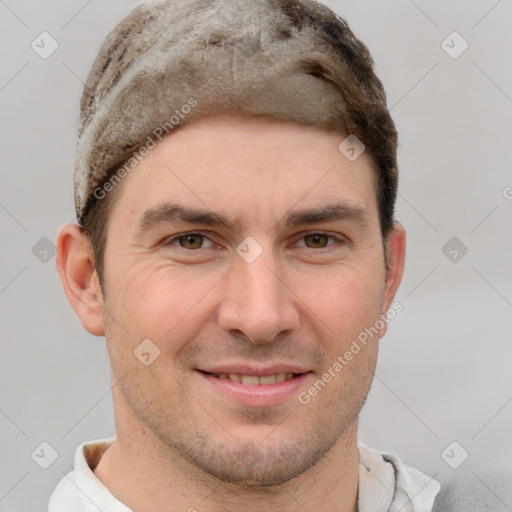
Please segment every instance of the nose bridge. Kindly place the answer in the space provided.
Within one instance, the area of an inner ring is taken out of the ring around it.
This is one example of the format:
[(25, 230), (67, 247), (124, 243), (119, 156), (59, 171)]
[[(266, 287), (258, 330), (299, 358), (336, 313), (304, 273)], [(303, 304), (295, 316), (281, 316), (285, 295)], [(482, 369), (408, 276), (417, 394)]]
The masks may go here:
[(243, 332), (254, 343), (267, 343), (272, 341), (280, 332), (296, 328), (298, 323), (298, 315), (290, 299), (289, 293), (279, 277), (279, 266), (271, 247), (262, 248), (256, 258), (245, 258), (243, 253), (236, 257), (226, 287), (223, 301), (220, 307), (219, 322), (224, 330), (235, 330)]
[(266, 309), (270, 312), (275, 312), (280, 309), (282, 296), (281, 283), (276, 275), (276, 268), (273, 256), (267, 257), (260, 256), (260, 261), (255, 261), (251, 263), (242, 262), (238, 262), (239, 271), (238, 275), (246, 289), (248, 300), (246, 304), (256, 306), (261, 310)]

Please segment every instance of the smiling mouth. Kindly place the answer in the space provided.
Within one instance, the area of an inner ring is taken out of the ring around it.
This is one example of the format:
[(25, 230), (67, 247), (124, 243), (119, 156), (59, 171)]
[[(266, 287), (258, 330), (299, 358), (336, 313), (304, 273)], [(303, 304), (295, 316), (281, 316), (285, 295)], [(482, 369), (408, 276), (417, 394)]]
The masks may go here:
[(246, 375), (235, 373), (212, 373), (200, 370), (199, 371), (203, 374), (211, 376), (221, 380), (229, 380), (233, 382), (243, 384), (249, 386), (263, 386), (281, 383), (282, 382), (291, 380), (305, 374), (299, 373), (277, 373), (275, 374), (262, 376)]

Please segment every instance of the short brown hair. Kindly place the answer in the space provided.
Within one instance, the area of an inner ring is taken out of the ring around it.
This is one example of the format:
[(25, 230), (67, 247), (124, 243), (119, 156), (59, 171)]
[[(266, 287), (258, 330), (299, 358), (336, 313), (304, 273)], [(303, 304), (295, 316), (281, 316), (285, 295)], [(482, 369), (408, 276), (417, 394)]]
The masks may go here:
[(103, 282), (103, 264), (109, 214), (115, 195), (113, 190), (99, 196), (96, 192), (145, 146), (160, 126), (167, 126), (166, 133), (175, 127), (168, 121), (177, 108), (194, 98), (196, 106), (180, 119), (178, 128), (198, 118), (222, 112), (282, 119), (319, 127), (345, 135), (356, 135), (373, 158), (381, 235), (384, 241), (393, 227), (398, 178), (397, 163), (397, 131), (388, 110), (383, 86), (373, 69), (374, 63), (366, 46), (356, 38), (345, 21), (324, 5), (310, 0), (245, 0), (242, 8), (237, 0), (156, 0), (139, 5), (108, 35), (92, 68), (85, 86), (81, 104), (81, 117), (75, 169), (75, 197), (78, 221), (91, 243), (99, 280)]

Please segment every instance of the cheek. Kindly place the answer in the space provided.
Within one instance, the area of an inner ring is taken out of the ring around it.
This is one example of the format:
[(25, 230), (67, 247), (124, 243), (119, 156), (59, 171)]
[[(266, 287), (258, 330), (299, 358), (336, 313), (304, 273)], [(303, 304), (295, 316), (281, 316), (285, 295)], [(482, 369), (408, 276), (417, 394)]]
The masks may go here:
[(328, 329), (333, 335), (342, 336), (345, 340), (348, 335), (356, 335), (367, 326), (374, 323), (379, 318), (383, 288), (383, 284), (380, 273), (371, 269), (346, 265), (323, 270), (312, 275), (303, 275), (295, 282), (303, 284), (291, 288), (297, 290), (297, 295), (301, 300), (324, 324), (324, 330)]
[(131, 270), (123, 279), (118, 293), (119, 305), (122, 309), (120, 313), (132, 330), (139, 337), (152, 339), (157, 344), (162, 343), (170, 338), (181, 338), (186, 330), (189, 336), (193, 334), (194, 330), (198, 329), (208, 316), (208, 309), (211, 305), (211, 298), (221, 284), (223, 273), (214, 271), (206, 273), (193, 268), (179, 268), (161, 264)]

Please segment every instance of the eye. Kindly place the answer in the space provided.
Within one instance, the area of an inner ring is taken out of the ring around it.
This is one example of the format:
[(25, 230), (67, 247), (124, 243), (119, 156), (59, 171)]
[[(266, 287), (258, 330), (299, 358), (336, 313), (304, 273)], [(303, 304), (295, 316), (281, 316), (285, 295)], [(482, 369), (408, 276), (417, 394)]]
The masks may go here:
[(334, 244), (332, 243), (330, 244), (328, 243), (329, 239), (336, 240), (338, 239), (334, 236), (323, 233), (313, 233), (303, 236), (299, 241), (304, 241), (306, 245), (301, 245), (310, 248), (321, 249)]
[(168, 246), (176, 245), (176, 241), (180, 247), (191, 250), (206, 248), (203, 244), (207, 241), (210, 245), (206, 247), (212, 247), (213, 245), (212, 241), (204, 235), (195, 232), (193, 233), (186, 233), (175, 236), (167, 240), (163, 245)]

